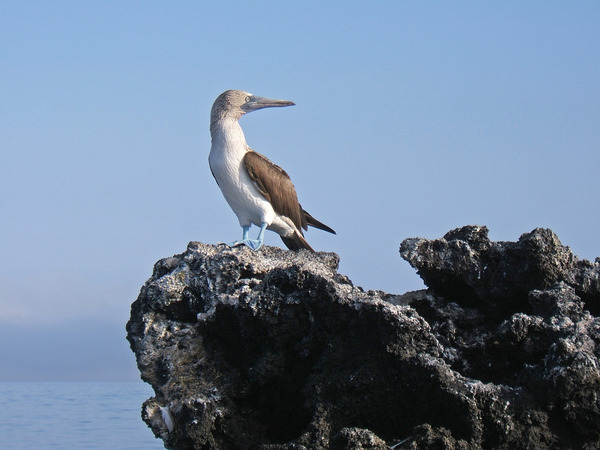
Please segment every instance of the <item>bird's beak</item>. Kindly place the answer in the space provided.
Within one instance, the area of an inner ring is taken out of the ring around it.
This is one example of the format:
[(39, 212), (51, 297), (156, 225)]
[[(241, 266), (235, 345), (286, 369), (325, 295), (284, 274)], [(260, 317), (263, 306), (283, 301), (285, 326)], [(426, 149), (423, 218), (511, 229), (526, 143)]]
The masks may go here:
[(252, 95), (249, 100), (242, 107), (243, 112), (249, 112), (264, 108), (271, 107), (279, 107), (292, 106), (296, 104), (292, 102), (285, 100), (281, 100), (265, 98)]

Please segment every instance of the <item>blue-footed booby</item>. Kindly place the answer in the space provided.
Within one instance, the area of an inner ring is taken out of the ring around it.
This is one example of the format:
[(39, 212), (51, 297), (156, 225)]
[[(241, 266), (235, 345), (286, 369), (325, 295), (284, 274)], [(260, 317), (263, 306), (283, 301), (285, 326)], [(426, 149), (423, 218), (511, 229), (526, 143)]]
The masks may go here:
[[(221, 94), (215, 101), (212, 107), (210, 128), (212, 141), (209, 157), (210, 169), (226, 200), (236, 215), (243, 230), (242, 240), (234, 242), (230, 246), (245, 245), (255, 250), (262, 246), (265, 228), (278, 233), (286, 246), (291, 250), (306, 249), (313, 250), (304, 237), (302, 229), (307, 230), (309, 225), (335, 234), (334, 230), (315, 219), (303, 209), (298, 200), (296, 191), (287, 173), (264, 156), (252, 150), (248, 145), (241, 127), (238, 121), (244, 114), (268, 107), (281, 107), (295, 105), (290, 101), (270, 99), (256, 96), (246, 92), (237, 90), (228, 90)], [(261, 227), (257, 239), (250, 239), (248, 235), (251, 224)]]

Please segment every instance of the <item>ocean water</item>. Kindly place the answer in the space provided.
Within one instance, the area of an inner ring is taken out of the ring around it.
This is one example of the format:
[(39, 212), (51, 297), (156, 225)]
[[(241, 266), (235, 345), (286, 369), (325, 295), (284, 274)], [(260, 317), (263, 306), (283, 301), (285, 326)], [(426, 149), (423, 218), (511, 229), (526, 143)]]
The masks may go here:
[(0, 449), (109, 449), (113, 450), (140, 449), (163, 449), (162, 440), (155, 438), (152, 432), (141, 419), (141, 404), (154, 393), (147, 384), (141, 382), (0, 382)]

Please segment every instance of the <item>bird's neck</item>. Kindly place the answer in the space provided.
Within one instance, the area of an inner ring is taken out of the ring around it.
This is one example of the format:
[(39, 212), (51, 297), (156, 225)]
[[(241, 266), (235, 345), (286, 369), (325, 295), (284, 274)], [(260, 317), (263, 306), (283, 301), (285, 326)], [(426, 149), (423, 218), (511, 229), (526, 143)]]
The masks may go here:
[(222, 118), (224, 119), (212, 122), (210, 128), (211, 132), (212, 144), (213, 147), (217, 146), (223, 149), (236, 149), (245, 152), (248, 146), (242, 129), (237, 119), (229, 118)]

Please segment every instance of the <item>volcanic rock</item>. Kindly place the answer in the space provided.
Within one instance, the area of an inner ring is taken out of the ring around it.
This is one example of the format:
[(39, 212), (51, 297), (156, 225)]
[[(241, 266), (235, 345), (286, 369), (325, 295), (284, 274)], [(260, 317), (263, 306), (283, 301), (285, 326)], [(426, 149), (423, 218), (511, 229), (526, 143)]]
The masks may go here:
[(362, 449), (455, 448), (459, 449), (596, 448), (600, 445), (600, 319), (600, 262), (579, 261), (551, 230), (537, 229), (522, 236), (518, 242), (490, 242), (485, 227), (470, 226), (448, 232), (441, 240), (407, 239), (401, 244), (401, 255), (417, 270), (429, 289), (398, 295), (360, 289), (338, 271), (338, 255), (328, 253), (294, 252), (266, 246), (257, 251), (191, 242), (184, 253), (158, 261), (131, 309), (126, 335), (135, 354), (142, 379), (153, 387), (155, 395), (142, 406), (142, 418), (169, 449)]

